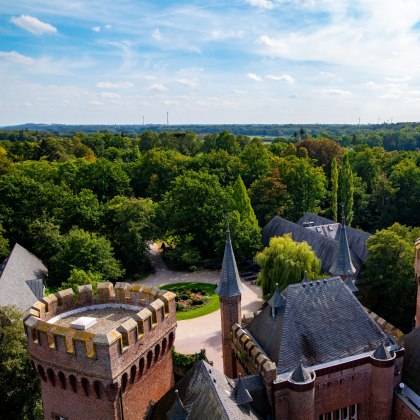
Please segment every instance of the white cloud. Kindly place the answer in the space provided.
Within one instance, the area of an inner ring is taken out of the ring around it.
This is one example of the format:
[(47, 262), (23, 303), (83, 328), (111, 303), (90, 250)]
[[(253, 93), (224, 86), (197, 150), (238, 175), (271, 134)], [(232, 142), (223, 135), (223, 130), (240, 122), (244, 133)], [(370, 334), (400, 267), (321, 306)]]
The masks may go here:
[(252, 6), (258, 7), (264, 9), (272, 9), (273, 7), (274, 6), (272, 1), (268, 0), (245, 0), (245, 4), (246, 3)]
[(267, 35), (261, 35), (257, 40), (257, 44), (262, 44), (272, 50), (276, 54), (284, 55), (288, 54), (289, 50), (288, 47), (284, 41), (277, 39), (271, 37)]
[(109, 24), (107, 24), (106, 26), (105, 24), (105, 29), (108, 30), (112, 28), (113, 27)]
[(95, 101), (91, 101), (87, 104), (94, 106), (103, 106), (104, 104), (104, 103), (100, 101), (94, 100)]
[(128, 88), (135, 86), (130, 82), (119, 82), (113, 83), (109, 81), (104, 81), (106, 82), (100, 82), (95, 85), (99, 88), (105, 89), (109, 89)]
[(154, 84), (149, 87), (150, 90), (155, 91), (161, 92), (167, 90), (166, 87), (162, 84), (160, 84), (156, 83), (158, 84)]
[(398, 83), (405, 82), (411, 79), (411, 78), (407, 76), (403, 77), (402, 76), (400, 77), (396, 76), (398, 77), (385, 77), (385, 80), (389, 81), (387, 82)]
[(374, 82), (370, 81), (369, 81), (365, 83), (364, 84), (365, 87), (375, 89), (380, 87), (380, 85)]
[(156, 28), (152, 33), (152, 38), (156, 40), (156, 41), (160, 41), (162, 37), (160, 32), (159, 28)]
[(284, 74), (279, 76), (273, 75), (267, 75), (266, 77), (269, 79), (277, 81), (282, 81), (286, 82), (290, 84), (293, 84), (295, 80), (293, 77), (287, 74)]
[(21, 54), (15, 51), (10, 51), (12, 52), (0, 52), (0, 58), (4, 58), (8, 60), (22, 64), (26, 64), (27, 65), (32, 64), (36, 61), (30, 57)]
[(322, 89), (318, 91), (321, 94), (329, 96), (340, 97), (344, 97), (352, 95), (352, 94), (350, 91), (346, 90), (331, 88), (326, 88), (328, 89)]
[(254, 73), (247, 73), (247, 77), (252, 80), (254, 81), (261, 82), (262, 80), (262, 78), (261, 77)]
[(36, 35), (41, 35), (51, 33), (56, 33), (57, 29), (53, 26), (47, 23), (43, 22), (37, 18), (32, 16), (26, 15), (22, 15), (18, 17), (13, 16), (10, 20), (11, 22), (25, 30), (32, 33)]
[(96, 27), (92, 27), (92, 31), (96, 32), (100, 32), (101, 28), (100, 26), (94, 26)]
[(184, 79), (182, 79), (177, 80), (177, 82), (185, 86), (187, 86), (193, 88), (197, 87), (198, 85), (198, 84), (197, 80), (195, 80), (183, 78)]
[(116, 93), (108, 92), (102, 92), (100, 95), (100, 97), (105, 98), (112, 98), (112, 99), (116, 98), (120, 98), (120, 95)]
[(225, 29), (219, 29), (211, 31), (211, 38), (214, 40), (219, 40), (236, 39), (240, 39), (244, 38), (245, 33), (243, 30)]
[(162, 105), (169, 106), (174, 106), (179, 105), (179, 102), (178, 101), (166, 100), (164, 101), (162, 101)]

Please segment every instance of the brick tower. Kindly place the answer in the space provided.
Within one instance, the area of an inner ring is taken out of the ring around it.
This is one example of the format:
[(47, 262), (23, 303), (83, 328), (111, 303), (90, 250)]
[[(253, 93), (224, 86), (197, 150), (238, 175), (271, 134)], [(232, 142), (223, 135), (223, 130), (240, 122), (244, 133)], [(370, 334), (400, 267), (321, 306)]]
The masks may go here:
[(76, 297), (71, 289), (62, 290), (35, 303), (25, 315), (25, 330), (28, 340), (28, 348), (32, 366), (41, 379), (41, 388), (45, 419), (87, 420), (92, 419), (122, 419), (127, 420), (143, 418), (150, 405), (162, 397), (173, 385), (173, 373), (171, 349), (174, 341), (176, 325), (174, 293), (154, 289), (148, 289), (138, 285), (130, 286), (126, 283), (117, 283), (115, 287), (110, 283), (99, 283), (97, 296), (93, 296), (91, 285), (80, 286)]
[(416, 313), (416, 317), (415, 328), (420, 328), (420, 238), (418, 238), (415, 243), (415, 261), (414, 266), (415, 270), (415, 274), (417, 285), (417, 298)]
[(241, 322), (241, 283), (232, 247), (229, 225), (227, 225), (225, 249), (220, 281), (216, 291), (220, 298), (221, 306), (222, 349), (224, 373), (228, 378), (234, 378), (237, 376), (236, 367), (236, 360), (232, 348), (232, 338), (231, 329), (234, 324)]

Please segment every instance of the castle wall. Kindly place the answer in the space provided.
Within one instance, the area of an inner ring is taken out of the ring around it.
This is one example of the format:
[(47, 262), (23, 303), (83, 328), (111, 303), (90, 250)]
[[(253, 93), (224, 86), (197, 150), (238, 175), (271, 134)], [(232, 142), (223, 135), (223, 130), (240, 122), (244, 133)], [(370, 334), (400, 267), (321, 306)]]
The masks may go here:
[(393, 420), (420, 420), (420, 412), (412, 405), (406, 401), (398, 395), (394, 394), (393, 416)]

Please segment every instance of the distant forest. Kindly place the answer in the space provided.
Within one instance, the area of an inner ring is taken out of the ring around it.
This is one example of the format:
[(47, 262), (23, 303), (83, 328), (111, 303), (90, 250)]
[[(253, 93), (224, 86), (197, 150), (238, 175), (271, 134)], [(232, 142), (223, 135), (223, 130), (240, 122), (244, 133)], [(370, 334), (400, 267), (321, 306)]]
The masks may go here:
[(353, 125), (345, 124), (286, 124), (282, 125), (272, 124), (256, 124), (176, 125), (75, 125), (53, 124), (26, 124), (14, 126), (2, 127), (3, 133), (1, 139), (12, 139), (8, 137), (4, 137), (6, 132), (15, 132), (15, 135), (20, 135), (20, 140), (27, 139), (23, 133), (29, 131), (37, 131), (59, 136), (71, 137), (77, 133), (93, 134), (98, 133), (105, 133), (120, 134), (126, 137), (134, 137), (139, 134), (149, 131), (157, 133), (170, 132), (182, 132), (189, 131), (201, 136), (227, 131), (235, 135), (269, 138), (267, 140), (278, 138), (294, 141), (304, 135), (315, 138), (326, 137), (336, 141), (344, 147), (360, 144), (366, 144), (371, 147), (378, 146), (388, 151), (395, 150), (415, 150), (420, 148), (420, 124), (416, 122), (403, 122), (405, 123), (386, 124)]

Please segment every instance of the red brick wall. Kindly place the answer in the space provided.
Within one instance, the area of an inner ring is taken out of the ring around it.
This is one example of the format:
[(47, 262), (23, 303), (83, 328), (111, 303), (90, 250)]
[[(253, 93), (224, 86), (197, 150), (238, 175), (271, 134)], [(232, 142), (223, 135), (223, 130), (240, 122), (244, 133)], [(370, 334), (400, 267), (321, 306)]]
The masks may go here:
[(124, 420), (135, 420), (142, 419), (151, 401), (157, 402), (174, 384), (172, 358), (172, 354), (170, 350), (154, 365), (136, 382), (127, 388), (126, 392), (122, 395), (122, 399), (124, 410)]
[(392, 365), (388, 367), (382, 367), (372, 366), (370, 387), (369, 394), (369, 418), (377, 420), (389, 420), (392, 416), (393, 392), (393, 382), (394, 366)]
[(221, 297), (221, 319), (223, 360), (224, 374), (230, 378), (234, 378), (237, 376), (236, 371), (236, 363), (232, 348), (231, 329), (235, 323), (240, 323), (241, 319), (241, 295), (233, 297)]
[(88, 397), (79, 393), (74, 393), (69, 389), (64, 390), (57, 386), (53, 387), (51, 384), (41, 381), (41, 387), (44, 412), (44, 419), (49, 420), (54, 419), (54, 415), (61, 416), (70, 420), (91, 420), (95, 419), (108, 420), (114, 420), (117, 416), (117, 404), (109, 401), (106, 397), (99, 399), (90, 396)]

